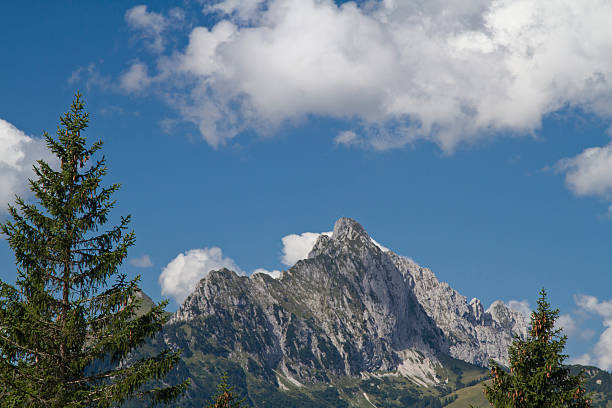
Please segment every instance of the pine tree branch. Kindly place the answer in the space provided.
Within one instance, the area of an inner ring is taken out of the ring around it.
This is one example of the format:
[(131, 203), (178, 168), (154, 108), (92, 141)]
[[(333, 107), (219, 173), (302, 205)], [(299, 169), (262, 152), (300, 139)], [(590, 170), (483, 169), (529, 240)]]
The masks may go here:
[[(4, 335), (0, 334), (0, 341), (2, 341), (20, 350), (33, 356), (40, 356), (50, 358), (57, 358), (57, 356), (44, 352), (37, 350), (33, 350), (29, 348), (17, 343), (9, 338), (5, 337)], [(1, 330), (4, 327), (0, 327)]]

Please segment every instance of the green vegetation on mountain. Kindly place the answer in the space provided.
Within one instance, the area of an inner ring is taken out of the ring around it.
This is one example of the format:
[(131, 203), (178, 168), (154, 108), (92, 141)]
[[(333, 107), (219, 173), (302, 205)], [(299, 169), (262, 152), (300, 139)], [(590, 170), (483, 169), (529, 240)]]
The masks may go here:
[[(317, 340), (319, 351), (305, 348), (313, 338), (303, 340), (299, 331), (305, 328), (296, 324), (288, 324), (286, 339), (290, 357), (309, 364), (324, 373), (305, 381), (299, 378), (299, 372), (282, 371), (266, 347), (271, 338), (263, 329), (262, 310), (246, 302), (249, 280), (235, 276), (228, 271), (211, 274), (210, 281), (214, 288), (225, 293), (224, 285), (244, 285), (242, 290), (236, 287), (228, 291), (240, 297), (223, 300), (233, 306), (216, 313), (173, 320), (165, 326), (164, 335), (168, 342), (182, 348), (184, 352), (178, 373), (192, 379), (192, 384), (185, 398), (177, 403), (177, 407), (201, 407), (214, 392), (215, 381), (221, 373), (228, 372), (229, 383), (236, 386), (236, 394), (244, 396), (246, 405), (257, 407), (433, 407), (444, 406), (454, 408), (473, 406), (482, 408), (491, 406), (483, 393), (483, 382), (492, 386), (489, 370), (451, 357), (442, 353), (436, 355), (435, 376), (437, 381), (426, 386), (421, 383), (426, 377), (411, 378), (409, 374), (379, 370), (363, 372), (358, 376), (349, 376), (326, 371), (325, 367), (334, 367), (343, 364), (342, 357), (326, 349), (334, 349), (333, 345)], [(592, 407), (609, 408), (611, 374), (594, 368), (586, 368), (584, 388), (589, 392), (594, 390)], [(301, 306), (298, 297), (276, 291), (275, 295), (283, 299), (285, 305), (294, 311), (288, 315), (280, 308), (271, 307), (275, 319), (294, 321)], [(218, 306), (211, 306), (210, 299), (197, 292), (201, 308), (218, 311)], [(272, 277), (259, 277), (270, 285), (279, 285)], [(306, 326), (317, 333), (311, 318), (307, 318)], [(569, 373), (574, 376), (580, 371), (578, 366), (572, 366)], [(300, 312), (304, 316), (312, 316), (312, 310)], [(276, 366), (271, 366), (265, 361), (270, 357)], [(195, 298), (186, 303), (195, 307)], [(195, 291), (209, 290), (206, 285)], [(319, 356), (317, 367), (314, 354)], [(426, 360), (422, 354), (419, 359)]]
[(571, 365), (569, 367), (571, 375), (578, 375), (582, 373), (584, 377), (584, 387), (586, 390), (586, 394), (589, 395), (592, 400), (591, 406), (594, 408), (612, 408), (612, 375), (608, 372), (592, 366)]
[[(185, 396), (173, 406), (180, 407), (204, 407), (216, 392), (215, 385), (222, 374), (227, 372), (227, 383), (233, 385), (235, 394), (245, 397), (245, 404), (249, 406), (270, 408), (293, 407), (297, 408), (308, 407), (379, 407), (441, 407), (444, 400), (455, 390), (480, 381), (488, 376), (488, 370), (444, 355), (439, 356), (440, 365), (436, 367), (436, 375), (442, 380), (439, 385), (427, 387), (401, 375), (384, 372), (374, 372), (357, 377), (330, 375), (325, 381), (299, 382), (277, 370), (269, 370), (255, 357), (246, 352), (238, 354), (219, 344), (202, 326), (177, 322), (168, 324), (164, 330), (164, 336), (171, 342), (177, 341), (184, 350), (178, 368), (169, 374), (167, 381), (176, 381), (181, 378), (191, 378), (191, 384)], [(158, 337), (152, 344), (162, 340)]]

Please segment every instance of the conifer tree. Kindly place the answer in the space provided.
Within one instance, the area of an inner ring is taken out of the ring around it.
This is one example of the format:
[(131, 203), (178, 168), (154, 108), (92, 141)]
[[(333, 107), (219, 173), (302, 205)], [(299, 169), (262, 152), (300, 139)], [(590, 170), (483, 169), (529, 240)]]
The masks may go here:
[(44, 132), (47, 147), (58, 157), (59, 167), (39, 160), (34, 167), (35, 178), (29, 181), (35, 199), (30, 203), (17, 196), (14, 206), (9, 206), (9, 220), (0, 227), (16, 257), (17, 277), (14, 286), (0, 281), (0, 399), (2, 407), (104, 407), (117, 406), (130, 397), (148, 399), (151, 404), (172, 400), (183, 392), (187, 383), (167, 387), (157, 386), (177, 362), (180, 353), (167, 349), (154, 357), (135, 360), (129, 355), (161, 329), (166, 319), (163, 302), (144, 314), (138, 310), (139, 301), (137, 296), (139, 277), (129, 280), (118, 269), (135, 239), (134, 233), (126, 231), (131, 217), (121, 217), (118, 225), (107, 227), (107, 221), (114, 204), (112, 197), (120, 185), (103, 186), (102, 179), (107, 172), (104, 157), (94, 160), (94, 155), (103, 147), (100, 141), (89, 145), (81, 133), (87, 128), (89, 119), (81, 95), (77, 93), (68, 112), (61, 116), (56, 138)]
[(228, 377), (227, 373), (224, 373), (221, 378), (221, 383), (217, 386), (218, 390), (216, 395), (212, 398), (212, 402), (205, 408), (239, 408), (246, 407), (246, 405), (243, 405), (245, 398), (241, 399), (235, 394), (233, 386), (227, 385)]
[(546, 292), (543, 288), (540, 293), (537, 310), (532, 313), (529, 333), (525, 340), (517, 337), (509, 348), (510, 372), (506, 372), (494, 360), (490, 361), (492, 385), (485, 385), (483, 390), (491, 406), (498, 408), (585, 408), (591, 405), (582, 383), (582, 377), (570, 375), (569, 368), (562, 363), (568, 357), (562, 353), (568, 336), (561, 335), (562, 329), (555, 329), (555, 322), (559, 314), (559, 309), (551, 309)]

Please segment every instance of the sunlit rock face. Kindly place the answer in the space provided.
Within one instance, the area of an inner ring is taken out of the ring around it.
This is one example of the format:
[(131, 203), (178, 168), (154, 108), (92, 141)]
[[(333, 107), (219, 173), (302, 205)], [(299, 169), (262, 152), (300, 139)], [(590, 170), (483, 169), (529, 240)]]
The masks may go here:
[(490, 358), (508, 366), (508, 357), (507, 350), (513, 339), (514, 334), (525, 338), (527, 331), (527, 322), (521, 313), (511, 310), (502, 301), (496, 301), (485, 311), (480, 301), (475, 298), (468, 302), (466, 298), (450, 287), (447, 283), (439, 281), (430, 269), (421, 267), (409, 259), (387, 252), (389, 256), (400, 271), (406, 276), (411, 277), (414, 283), (412, 290), (425, 311), (445, 334), (450, 346), (449, 354), (453, 357), (464, 361), (483, 366), (487, 365)]
[[(200, 283), (170, 320), (165, 332), (179, 329), (190, 333), (191, 343), (186, 347), (198, 349), (197, 336), (213, 343), (229, 357), (250, 364), (256, 364), (261, 375), (273, 380), (278, 374), (298, 382), (328, 381), (332, 376), (387, 372), (411, 378), (419, 384), (430, 385), (440, 382), (435, 367), (440, 365), (438, 356), (447, 355), (482, 366), (491, 358), (507, 364), (506, 351), (514, 333), (525, 334), (526, 326), (521, 315), (510, 310), (501, 302), (495, 303), (486, 312), (476, 298), (470, 302), (447, 284), (439, 282), (431, 271), (376, 244), (358, 222), (348, 218), (341, 218), (335, 223), (332, 236), (320, 235), (307, 259), (298, 262), (275, 279), (265, 274), (244, 277), (226, 269), (211, 272)], [(168, 343), (184, 348), (178, 337), (175, 333), (166, 337)]]

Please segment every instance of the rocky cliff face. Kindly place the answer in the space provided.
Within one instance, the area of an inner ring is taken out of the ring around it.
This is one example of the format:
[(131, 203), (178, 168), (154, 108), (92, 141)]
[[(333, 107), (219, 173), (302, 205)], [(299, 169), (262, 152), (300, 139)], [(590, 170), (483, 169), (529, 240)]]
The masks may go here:
[(403, 275), (410, 276), (413, 283), (412, 289), (419, 302), (428, 314), (445, 334), (450, 346), (449, 353), (452, 357), (478, 365), (483, 366), (487, 365), (489, 359), (493, 359), (505, 365), (508, 364), (507, 348), (512, 342), (514, 334), (525, 338), (527, 331), (527, 322), (521, 313), (511, 310), (502, 301), (496, 301), (485, 311), (480, 301), (475, 298), (468, 302), (466, 298), (453, 289), (446, 282), (439, 282), (431, 270), (421, 267), (408, 258), (399, 256), (389, 251), (388, 255)]
[[(506, 364), (506, 350), (512, 339), (512, 333), (524, 334), (526, 326), (521, 315), (510, 310), (500, 301), (485, 312), (477, 298), (469, 302), (445, 283), (439, 282), (431, 271), (389, 251), (384, 251), (373, 242), (361, 225), (351, 219), (343, 218), (336, 222), (332, 236), (320, 236), (308, 257), (282, 273), (278, 280), (261, 273), (246, 278), (226, 269), (211, 272), (197, 287), (171, 319), (168, 327), (191, 333), (197, 332), (207, 345), (189, 344), (189, 352), (210, 352), (211, 346), (250, 370), (274, 380), (279, 375), (296, 383), (326, 381), (335, 376), (358, 376), (364, 373), (392, 373), (410, 378), (422, 385), (434, 384), (442, 380), (436, 372), (440, 355), (449, 355), (465, 361), (482, 365), (491, 357)], [(176, 335), (165, 337), (170, 345), (181, 337)]]

